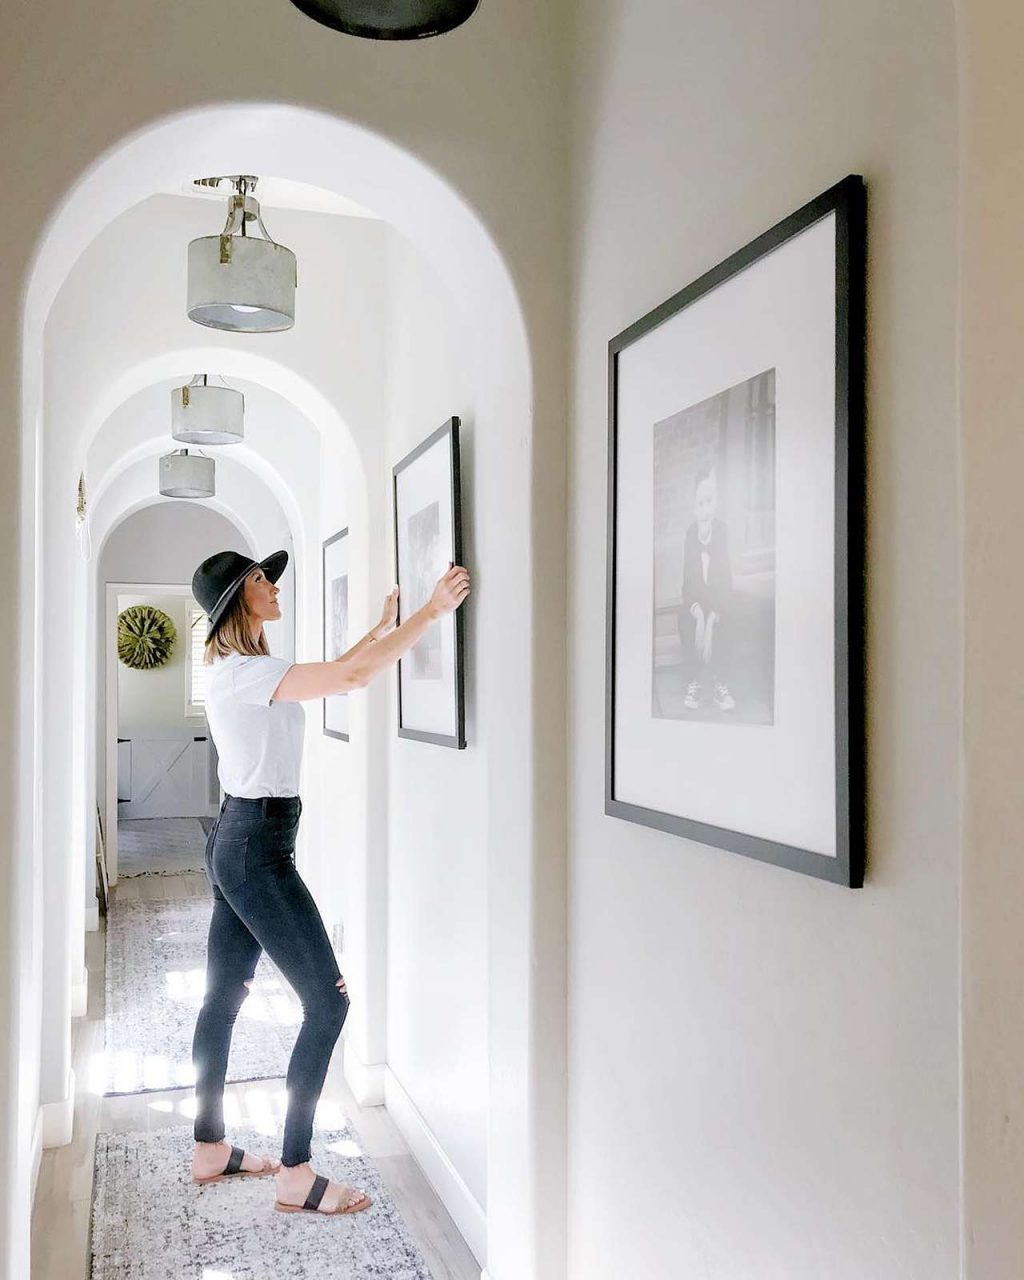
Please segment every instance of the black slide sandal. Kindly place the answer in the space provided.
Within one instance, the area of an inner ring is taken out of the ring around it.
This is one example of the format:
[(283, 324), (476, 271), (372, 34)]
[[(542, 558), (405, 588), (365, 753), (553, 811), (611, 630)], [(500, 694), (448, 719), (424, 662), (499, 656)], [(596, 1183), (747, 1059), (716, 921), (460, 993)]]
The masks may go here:
[(274, 1168), (268, 1168), (254, 1171), (241, 1169), (242, 1162), (245, 1152), (242, 1148), (232, 1145), (231, 1152), (225, 1168), (221, 1173), (204, 1177), (193, 1177), (192, 1181), (197, 1184), (203, 1185), (233, 1178), (256, 1177), (264, 1177), (276, 1174), (278, 1170)]
[(330, 1180), (318, 1173), (303, 1205), (289, 1205), (275, 1200), (275, 1209), (282, 1212), (301, 1213), (314, 1213), (324, 1217), (355, 1213), (369, 1207), (372, 1202), (364, 1193), (361, 1199), (351, 1206), (341, 1206), (329, 1211), (318, 1209)]

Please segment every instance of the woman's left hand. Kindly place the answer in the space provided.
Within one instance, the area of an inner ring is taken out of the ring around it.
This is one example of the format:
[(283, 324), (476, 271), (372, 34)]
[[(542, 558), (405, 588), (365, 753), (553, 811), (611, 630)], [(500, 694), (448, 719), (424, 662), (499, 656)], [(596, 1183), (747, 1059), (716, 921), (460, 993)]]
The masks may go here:
[(393, 630), (396, 624), (398, 612), (398, 604), (399, 588), (397, 584), (386, 598), (383, 609), (381, 619), (374, 631), (375, 636), (379, 637)]

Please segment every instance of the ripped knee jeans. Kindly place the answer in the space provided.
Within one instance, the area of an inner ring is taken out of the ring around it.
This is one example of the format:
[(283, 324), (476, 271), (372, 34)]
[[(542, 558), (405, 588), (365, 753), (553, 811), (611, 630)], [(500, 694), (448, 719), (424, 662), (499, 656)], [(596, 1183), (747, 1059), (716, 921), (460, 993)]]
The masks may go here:
[(336, 985), (341, 976), (331, 943), (317, 906), (295, 866), (294, 849), (301, 808), (300, 797), (249, 799), (227, 796), (206, 844), (206, 869), (215, 899), (208, 937), (205, 997), (195, 1025), (192, 1054), (196, 1075), (195, 1141), (212, 1142), (224, 1139), (223, 1092), (233, 1028), (261, 955), (264, 950), (299, 997), (304, 1017), (287, 1067), (287, 1104), (281, 1164), (289, 1166), (308, 1162), (314, 1115), (332, 1053), (348, 1012), (349, 998)]

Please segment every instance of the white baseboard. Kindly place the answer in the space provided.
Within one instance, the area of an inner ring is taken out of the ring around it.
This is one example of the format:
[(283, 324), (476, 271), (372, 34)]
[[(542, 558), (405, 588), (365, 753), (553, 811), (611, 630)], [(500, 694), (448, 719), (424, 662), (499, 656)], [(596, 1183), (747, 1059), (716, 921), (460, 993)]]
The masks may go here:
[(344, 1077), (356, 1100), (360, 1106), (380, 1106), (385, 1104), (385, 1067), (384, 1063), (372, 1064), (364, 1063), (346, 1038), (342, 1047), (342, 1064)]
[(53, 1102), (45, 1103), (40, 1106), (41, 1128), (41, 1144), (43, 1148), (51, 1148), (66, 1145), (72, 1141), (75, 1094), (75, 1077), (73, 1069), (69, 1069), (65, 1097)]
[(85, 907), (84, 922), (85, 932), (91, 932), (99, 930), (99, 914), (98, 905), (94, 905)]
[(42, 1108), (37, 1108), (30, 1150), (31, 1190), (30, 1197), (33, 1204), (35, 1196), (41, 1164), (43, 1147), (42, 1138)]
[(391, 1070), (385, 1067), (385, 1099), (388, 1111), (426, 1177), (451, 1215), (478, 1262), (486, 1256), (487, 1227), (485, 1213), (440, 1145), (424, 1119)]

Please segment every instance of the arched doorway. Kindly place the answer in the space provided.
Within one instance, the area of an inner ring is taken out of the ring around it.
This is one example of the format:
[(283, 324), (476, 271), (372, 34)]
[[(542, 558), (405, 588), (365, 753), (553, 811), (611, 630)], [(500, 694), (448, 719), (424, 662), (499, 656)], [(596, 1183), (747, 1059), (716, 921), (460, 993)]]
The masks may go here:
[[(25, 352), (36, 352), (62, 274), (107, 221), (174, 176), (250, 168), (282, 174), (377, 203), (459, 296), (477, 421), (487, 426), (475, 437), (473, 467), (488, 504), (477, 528), (476, 557), (502, 590), (481, 590), (477, 607), (477, 699), (486, 799), (483, 815), (486, 833), (488, 1060), (491, 1102), (487, 1147), (488, 1251), (507, 1238), (507, 1256), (532, 1257), (536, 1242), (523, 1234), (523, 1221), (534, 1219), (552, 1165), (539, 1169), (552, 1127), (539, 1128), (547, 1060), (559, 1063), (557, 1026), (536, 1035), (538, 981), (529, 958), (537, 953), (536, 907), (550, 870), (537, 877), (538, 801), (532, 695), (533, 650), (520, 642), (524, 625), (532, 626), (530, 434), (532, 383), (524, 324), (507, 269), (479, 221), (436, 175), (388, 143), (329, 116), (293, 108), (233, 106), (177, 116), (132, 139), (100, 163), (68, 198), (39, 252), (26, 307)], [(377, 929), (386, 911), (384, 868), (379, 861), (364, 866), (354, 892), (361, 899), (364, 936), (355, 938), (368, 976), (384, 931)], [(22, 774), (23, 802), (49, 769), (46, 703), (70, 691), (74, 706), (84, 705), (71, 674), (36, 691), (31, 721), (42, 728), (34, 772)], [(37, 413), (44, 372), (32, 358), (24, 371), (28, 454), (46, 467), (49, 422)], [(67, 565), (67, 523), (57, 519), (43, 533), (42, 611)], [(383, 1090), (387, 1067), (370, 1046), (364, 1067), (366, 1091)], [(70, 803), (54, 807), (51, 849), (74, 822)], [(367, 518), (367, 545), (380, 546), (385, 504)], [(361, 456), (367, 474), (381, 480), (387, 461), (373, 452)], [(376, 729), (368, 731), (368, 750), (381, 751), (386, 731), (382, 705)], [(38, 901), (38, 871), (21, 886), (26, 907)], [(20, 974), (29, 992), (38, 973), (30, 961)], [(382, 550), (375, 563), (378, 581), (386, 581)], [(34, 837), (41, 827), (38, 815), (25, 825)], [(557, 1005), (560, 974), (550, 970)], [(42, 659), (62, 672), (58, 654)]]

